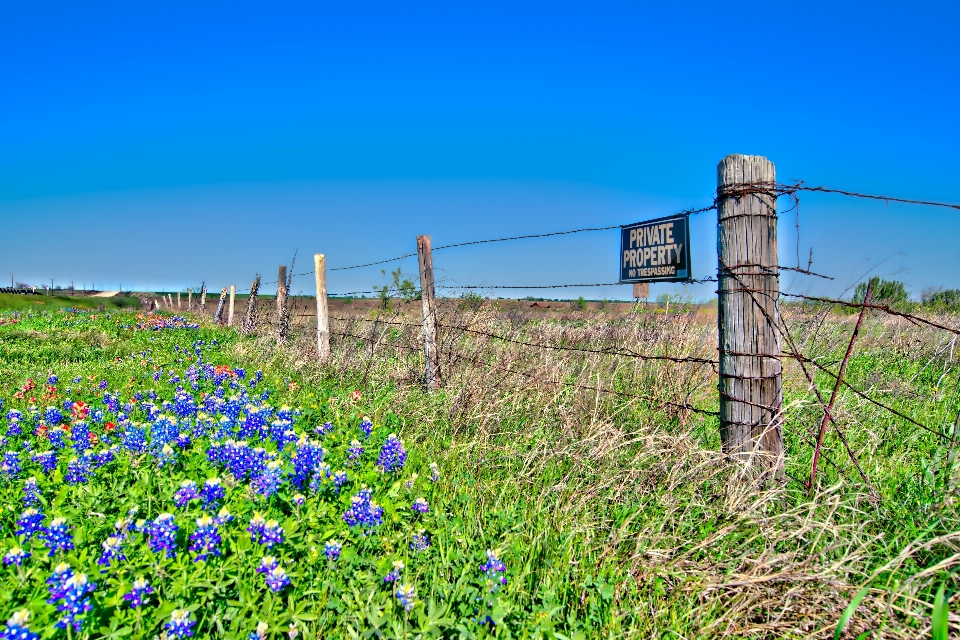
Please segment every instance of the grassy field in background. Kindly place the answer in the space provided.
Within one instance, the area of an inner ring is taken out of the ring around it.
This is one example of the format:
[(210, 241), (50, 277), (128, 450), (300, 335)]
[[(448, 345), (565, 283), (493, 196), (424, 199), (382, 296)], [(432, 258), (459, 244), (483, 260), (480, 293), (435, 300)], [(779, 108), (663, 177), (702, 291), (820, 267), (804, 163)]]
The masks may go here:
[[(423, 392), (419, 327), (405, 324), (403, 308), (388, 317), (366, 308), (331, 323), (334, 356), (326, 366), (317, 366), (310, 318), (303, 318), (284, 346), (265, 323), (252, 336), (205, 324), (200, 330), (131, 331), (124, 313), (91, 321), (77, 314), (22, 313), (19, 324), (0, 327), (0, 396), (7, 398), (30, 377), (92, 375), (128, 389), (136, 369), (186, 367), (174, 346), (217, 339), (213, 362), (262, 372), (275, 391), (269, 402), (302, 408), (318, 420), (328, 416), (330, 399), (362, 394), (356, 410), (401, 436), (410, 452), (408, 471), (425, 479), (436, 461), (442, 478), (430, 496), (432, 546), (428, 556), (406, 559), (421, 599), (411, 614), (398, 607), (382, 584), (383, 559), (399, 553), (395, 542), (359, 553), (347, 570), (313, 590), (298, 584), (296, 600), (263, 599), (203, 574), (163, 596), (206, 603), (194, 611), (206, 633), (225, 623), (224, 636), (241, 638), (261, 614), (278, 630), (293, 622), (311, 637), (510, 637), (567, 638), (672, 637), (833, 637), (845, 608), (862, 588), (867, 594), (845, 625), (843, 637), (929, 637), (932, 602), (939, 586), (946, 584), (948, 601), (957, 594), (960, 547), (956, 421), (960, 383), (951, 336), (880, 315), (868, 317), (846, 376), (851, 385), (934, 430), (932, 434), (843, 389), (834, 413), (847, 445), (830, 429), (817, 486), (811, 495), (798, 481), (809, 477), (813, 438), (823, 413), (796, 363), (785, 364), (787, 481), (771, 486), (720, 454), (717, 418), (678, 408), (670, 402), (716, 411), (716, 375), (709, 365), (671, 364), (594, 353), (614, 345), (640, 353), (714, 358), (717, 330), (695, 314), (615, 314), (587, 312), (548, 318), (522, 309), (459, 308), (452, 302), (441, 313), (442, 391)], [(799, 306), (784, 312), (803, 354), (835, 371), (856, 318)], [(486, 610), (483, 595), (463, 586), (488, 549), (494, 549), (506, 566), (507, 584), (497, 593), (494, 626), (477, 624)], [(828, 398), (834, 379), (821, 371), (816, 383)], [(519, 343), (580, 347), (583, 351), (558, 351)], [(868, 479), (864, 483), (847, 453), (848, 446)], [(11, 588), (4, 597), (9, 610), (20, 596)], [(292, 562), (312, 563), (305, 551)], [(107, 523), (123, 513), (105, 512)], [(148, 348), (153, 364), (141, 364)]]
[(141, 304), (139, 298), (126, 296), (108, 297), (72, 296), (56, 295), (27, 295), (0, 293), (0, 310), (60, 309), (64, 308), (87, 309), (98, 309), (102, 304), (105, 310), (128, 309), (141, 309)]

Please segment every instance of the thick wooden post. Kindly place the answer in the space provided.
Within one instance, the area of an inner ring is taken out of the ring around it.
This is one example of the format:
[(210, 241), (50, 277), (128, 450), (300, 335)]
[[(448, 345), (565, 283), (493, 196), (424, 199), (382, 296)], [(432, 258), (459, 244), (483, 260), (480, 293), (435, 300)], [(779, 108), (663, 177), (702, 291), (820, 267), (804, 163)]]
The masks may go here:
[(192, 289), (188, 288), (187, 293), (188, 291), (188, 311), (192, 311)]
[(417, 236), (418, 261), (419, 261), (422, 308), (422, 319), (424, 342), (425, 366), (426, 385), (428, 389), (437, 389), (441, 385), (436, 334), (436, 308), (434, 286), (434, 277), (432, 265), (432, 252), (430, 236), (426, 235)]
[(245, 332), (252, 332), (256, 324), (256, 303), (260, 282), (260, 275), (257, 273), (251, 284), (250, 289), (247, 306), (243, 320), (241, 324), (241, 330)]
[(206, 288), (205, 283), (202, 283), (200, 301), (200, 312), (205, 314), (205, 301), (207, 289)]
[(177, 299), (177, 309), (180, 310), (182, 309), (181, 300), (181, 294), (178, 290)]
[(314, 254), (315, 266), (316, 298), (317, 310), (317, 339), (319, 359), (321, 363), (325, 362), (329, 359), (330, 353), (328, 309), (325, 269), (325, 254)]
[(235, 301), (236, 285), (230, 285), (229, 298), (228, 315), (228, 319), (227, 323), (229, 327), (233, 325), (235, 305)]
[(278, 271), (277, 294), (277, 317), (278, 339), (281, 344), (285, 343), (287, 335), (287, 328), (285, 320), (285, 316), (287, 292), (286, 282), (287, 274), (287, 269), (285, 265), (281, 265)]
[(741, 457), (748, 463), (761, 463), (778, 478), (783, 472), (782, 401), (782, 370), (780, 352), (778, 251), (777, 246), (777, 220), (774, 164), (763, 157), (734, 154), (724, 158), (718, 166), (718, 296), (720, 423), (723, 451)]

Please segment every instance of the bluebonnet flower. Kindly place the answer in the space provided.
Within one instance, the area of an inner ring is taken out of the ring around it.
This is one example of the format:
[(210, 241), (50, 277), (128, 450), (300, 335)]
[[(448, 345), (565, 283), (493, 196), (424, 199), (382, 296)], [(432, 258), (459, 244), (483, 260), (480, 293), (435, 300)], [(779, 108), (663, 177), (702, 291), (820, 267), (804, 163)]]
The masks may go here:
[(405, 611), (409, 612), (416, 605), (416, 592), (415, 587), (407, 584), (399, 586), (395, 592), (395, 595), (398, 601), (403, 607)]
[(50, 550), (48, 555), (52, 556), (59, 551), (68, 551), (74, 549), (72, 537), (69, 532), (69, 528), (64, 518), (58, 517), (51, 521), (51, 523), (45, 530), (41, 532), (39, 537)]
[(164, 626), (167, 631), (167, 637), (170, 639), (178, 638), (182, 639), (193, 635), (192, 627), (196, 624), (190, 617), (190, 612), (186, 610), (179, 609), (172, 611), (170, 619)]
[(20, 547), (14, 547), (3, 556), (3, 564), (8, 566), (12, 564), (19, 566), (32, 555)]
[(404, 562), (397, 560), (392, 563), (392, 569), (384, 576), (383, 581), (385, 583), (392, 583), (397, 581), (401, 578), (401, 573), (404, 568)]
[(291, 482), (299, 488), (302, 488), (308, 477), (323, 461), (324, 451), (319, 443), (308, 441), (305, 434), (299, 439), (295, 450), (291, 458), (294, 468), (291, 478)]
[(177, 458), (176, 453), (170, 446), (169, 444), (164, 444), (161, 450), (156, 456), (158, 467), (162, 468), (167, 465), (174, 464)]
[(136, 608), (141, 606), (145, 597), (154, 592), (153, 587), (148, 583), (146, 579), (141, 576), (134, 580), (131, 591), (123, 595), (123, 599), (128, 601), (131, 608)]
[(431, 474), (430, 478), (431, 482), (435, 483), (439, 481), (440, 477), (437, 463), (434, 462), (430, 464)]
[(285, 587), (291, 583), (285, 571), (282, 567), (278, 566), (266, 573), (266, 585), (275, 593), (280, 591)]
[(60, 409), (48, 406), (44, 413), (44, 419), (50, 426), (59, 425), (63, 420), (63, 414)]
[(361, 444), (358, 440), (355, 439), (351, 441), (350, 446), (347, 450), (348, 453), (347, 464), (354, 463), (359, 460), (363, 453), (363, 448)]
[(122, 445), (129, 451), (136, 453), (141, 453), (147, 450), (146, 435), (145, 429), (137, 427), (132, 424), (128, 424), (123, 434), (122, 441)]
[(262, 543), (269, 548), (271, 548), (275, 545), (283, 543), (283, 537), (284, 531), (277, 520), (271, 519), (266, 522), (263, 528), (262, 537)]
[(303, 506), (306, 499), (304, 495), (300, 493), (298, 493), (293, 496), (293, 502), (298, 506)]
[(245, 409), (245, 420), (240, 424), (239, 435), (242, 438), (250, 438), (260, 433), (265, 424), (264, 416), (260, 412), (260, 408), (252, 404), (248, 404)]
[(251, 533), (251, 541), (257, 544), (263, 544), (263, 538), (266, 521), (260, 513), (255, 513), (245, 531)]
[(60, 427), (51, 427), (47, 433), (47, 437), (52, 446), (55, 450), (59, 450), (65, 447), (66, 445), (64, 438), (66, 432)]
[[(126, 560), (125, 556), (122, 549), (122, 538), (118, 536), (112, 536), (102, 543), (103, 552), (97, 561), (98, 565), (106, 567), (110, 567), (114, 561), (119, 562)], [(101, 573), (106, 572), (103, 569)]]
[(430, 537), (422, 530), (418, 533), (413, 535), (410, 545), (410, 549), (416, 553), (426, 550), (430, 545)]
[(28, 610), (23, 609), (14, 613), (11, 618), (7, 620), (5, 629), (0, 634), (0, 640), (39, 640), (40, 636), (29, 629), (28, 624), (30, 614)]
[(47, 384), (51, 386), (52, 386), (57, 384), (58, 380), (58, 376), (54, 374), (52, 374), (48, 377)]
[(10, 425), (7, 430), (6, 435), (9, 437), (21, 436), (22, 432), (21, 424), (17, 421), (13, 421)]
[(412, 473), (410, 477), (404, 484), (405, 488), (409, 490), (413, 489), (418, 478), (418, 473)]
[(175, 523), (173, 515), (168, 513), (162, 513), (154, 521), (146, 523), (144, 528), (149, 538), (149, 545), (152, 552), (157, 553), (165, 552), (166, 556), (171, 558), (175, 556), (177, 544), (176, 539), (177, 532), (179, 528)]
[(383, 509), (374, 502), (371, 502), (371, 491), (364, 487), (355, 495), (351, 498), (351, 505), (341, 518), (350, 526), (358, 526), (368, 529), (382, 524)]
[(41, 493), (35, 477), (30, 477), (24, 482), (23, 489), (23, 502), (26, 507), (36, 507), (40, 505), (40, 501)]
[(87, 424), (82, 421), (74, 423), (71, 434), (71, 438), (73, 442), (74, 449), (81, 454), (86, 450), (90, 448), (90, 432)]
[(18, 477), (22, 470), (22, 463), (19, 456), (19, 453), (14, 451), (7, 451), (4, 455), (2, 461), (0, 464), (0, 472), (4, 475), (7, 480), (12, 480)]
[(382, 448), (378, 459), (377, 466), (385, 473), (390, 473), (403, 467), (405, 463), (407, 453), (400, 439), (394, 434), (390, 434)]
[(74, 571), (67, 563), (61, 562), (55, 568), (53, 572), (46, 580), (50, 597), (47, 602), (52, 604), (64, 597), (66, 590), (66, 584), (68, 580), (74, 576)]
[(372, 433), (373, 424), (366, 416), (361, 420), (360, 428), (365, 438), (370, 436)]
[(55, 451), (46, 451), (34, 454), (33, 457), (34, 462), (38, 464), (45, 473), (50, 473), (57, 468), (58, 464)]
[(282, 469), (279, 461), (275, 460), (268, 463), (262, 473), (253, 479), (253, 486), (255, 491), (266, 498), (271, 497), (278, 489), (282, 481)]
[(342, 543), (335, 540), (328, 540), (324, 546), (324, 554), (329, 560), (334, 561), (338, 560), (342, 551)]
[(260, 620), (257, 625), (256, 630), (250, 633), (247, 640), (267, 640), (267, 632), (269, 628), (268, 624)]
[(263, 374), (261, 370), (257, 370), (255, 373), (255, 378), (257, 382), (261, 381), (263, 377)]
[(79, 458), (74, 458), (68, 463), (67, 472), (65, 475), (65, 479), (68, 484), (74, 485), (88, 482), (91, 472), (91, 467), (89, 458), (84, 455)]
[(278, 567), (277, 558), (271, 555), (267, 555), (262, 558), (260, 565), (254, 570), (258, 573), (262, 573), (267, 574), (273, 570), (274, 568)]
[(218, 528), (217, 522), (207, 514), (196, 520), (197, 527), (190, 537), (191, 545), (188, 550), (198, 552), (195, 561), (205, 561), (211, 554), (217, 556), (221, 555), (220, 545), (222, 540)]
[(341, 487), (348, 482), (348, 477), (346, 472), (342, 471), (338, 471), (333, 474), (333, 484), (337, 493), (339, 493)]
[(99, 409), (94, 411), (89, 415), (93, 421), (97, 423), (103, 423), (103, 412)]
[(17, 522), (17, 528), (14, 535), (23, 536), (28, 540), (38, 533), (42, 533), (44, 514), (32, 508), (27, 508), (21, 515)]
[(175, 445), (181, 449), (188, 449), (191, 443), (191, 439), (190, 434), (185, 432), (181, 432), (177, 437), (175, 441)]
[(334, 426), (331, 422), (327, 422), (322, 425), (314, 428), (314, 431), (322, 437), (323, 437), (333, 432)]
[(92, 609), (92, 605), (89, 600), (89, 595), (96, 589), (96, 583), (88, 582), (86, 574), (77, 574), (66, 580), (62, 600), (57, 607), (58, 611), (62, 616), (55, 626), (64, 629), (71, 625), (77, 633), (81, 630), (82, 624), (80, 617)]
[(225, 490), (221, 484), (220, 478), (210, 478), (205, 481), (203, 486), (199, 492), (203, 500), (203, 508), (208, 509), (214, 509), (218, 506), (220, 501), (225, 497)]
[(491, 550), (486, 550), (487, 561), (481, 565), (480, 569), (484, 574), (491, 593), (507, 583), (507, 579), (505, 575), (506, 569), (505, 565), (497, 556), (495, 552)]
[(174, 495), (174, 501), (176, 505), (181, 508), (185, 506), (191, 501), (195, 499), (199, 499), (200, 495), (197, 490), (197, 486), (195, 481), (188, 479), (182, 481), (181, 485)]
[(218, 526), (222, 526), (222, 525), (232, 521), (234, 517), (225, 507), (220, 509), (217, 516), (213, 520)]
[[(115, 452), (118, 448), (118, 445), (112, 445), (109, 449), (105, 449), (98, 453), (94, 454), (89, 458), (95, 469), (115, 460)], [(108, 441), (106, 435), (103, 439), (104, 443)]]
[(152, 375), (154, 381), (159, 381), (161, 374), (160, 370), (156, 370)]
[(418, 497), (411, 505), (411, 509), (416, 512), (423, 514), (429, 513), (429, 506), (426, 500), (422, 497)]

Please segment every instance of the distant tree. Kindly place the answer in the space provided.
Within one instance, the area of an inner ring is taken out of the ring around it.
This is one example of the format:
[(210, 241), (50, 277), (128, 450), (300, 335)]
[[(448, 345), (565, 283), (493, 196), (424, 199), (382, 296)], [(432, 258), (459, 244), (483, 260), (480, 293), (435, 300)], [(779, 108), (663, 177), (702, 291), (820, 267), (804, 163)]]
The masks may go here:
[[(885, 280), (875, 276), (870, 279), (869, 283), (871, 286), (871, 300), (879, 304), (894, 305), (902, 304), (908, 302), (909, 298), (906, 288), (903, 282), (896, 280)], [(857, 287), (854, 294), (854, 302), (859, 304), (864, 301), (868, 284), (862, 281)]]
[(929, 306), (952, 309), (960, 307), (960, 289), (928, 289), (923, 292), (921, 296), (922, 303)]
[(477, 311), (483, 306), (485, 299), (482, 295), (476, 292), (466, 292), (460, 296), (460, 299), (458, 303), (458, 309), (462, 310)]
[(584, 298), (581, 295), (578, 299), (571, 302), (571, 306), (574, 310), (581, 311), (586, 311), (588, 308), (588, 304)]

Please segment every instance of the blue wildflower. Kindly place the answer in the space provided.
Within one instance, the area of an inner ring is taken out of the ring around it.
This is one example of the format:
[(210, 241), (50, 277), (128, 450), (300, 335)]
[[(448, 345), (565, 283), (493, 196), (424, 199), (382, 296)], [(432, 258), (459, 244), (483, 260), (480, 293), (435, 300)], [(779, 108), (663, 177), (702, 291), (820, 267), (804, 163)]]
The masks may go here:
[(65, 439), (64, 441), (66, 431), (60, 427), (52, 427), (47, 433), (47, 437), (52, 447), (56, 450), (60, 450), (66, 446)]
[(28, 610), (23, 609), (14, 613), (11, 618), (7, 620), (5, 629), (0, 634), (0, 640), (39, 640), (40, 636), (29, 629), (28, 622), (30, 614)]
[(284, 531), (277, 520), (271, 519), (266, 522), (263, 528), (262, 537), (262, 543), (269, 548), (271, 548), (275, 545), (282, 544), (284, 539), (283, 537)]
[(389, 473), (401, 469), (405, 464), (407, 452), (403, 445), (401, 440), (394, 434), (390, 434), (382, 448), (378, 459), (377, 466), (385, 473)]
[(196, 482), (192, 480), (187, 479), (182, 482), (180, 487), (176, 492), (173, 499), (177, 507), (185, 507), (190, 501), (201, 498), (197, 490)]
[(103, 552), (96, 562), (99, 566), (110, 567), (115, 560), (118, 563), (127, 560), (122, 549), (122, 538), (118, 536), (112, 536), (102, 543)]
[(23, 562), (31, 557), (31, 554), (20, 547), (14, 547), (3, 556), (3, 564), (8, 566), (14, 564), (21, 567)]
[(19, 456), (19, 453), (14, 451), (7, 451), (4, 455), (2, 461), (0, 464), (0, 474), (1, 472), (7, 481), (12, 480), (17, 478), (20, 474), (22, 470), (22, 463)]
[(25, 536), (26, 540), (30, 539), (35, 535), (42, 532), (43, 526), (44, 514), (32, 508), (27, 508), (16, 522), (17, 528), (14, 535), (21, 536)]
[(82, 454), (85, 451), (90, 448), (90, 432), (88, 426), (84, 421), (74, 423), (72, 428), (71, 437), (74, 448), (77, 452)]
[(351, 441), (350, 446), (347, 450), (348, 455), (347, 464), (355, 463), (359, 460), (363, 453), (363, 448), (361, 444), (358, 440), (355, 439)]
[(60, 409), (53, 407), (47, 407), (44, 413), (44, 419), (50, 426), (59, 425), (63, 420), (63, 414)]
[(74, 571), (67, 563), (61, 562), (55, 568), (53, 572), (46, 580), (50, 597), (47, 602), (52, 604), (64, 597), (66, 592), (66, 584), (68, 580), (74, 576)]
[(259, 513), (255, 513), (251, 520), (249, 525), (245, 530), (251, 534), (251, 541), (256, 544), (263, 544), (263, 538), (266, 521), (264, 517)]
[(155, 553), (165, 552), (166, 556), (171, 558), (175, 556), (177, 544), (176, 539), (177, 532), (179, 528), (175, 523), (173, 515), (168, 513), (163, 513), (158, 516), (155, 521), (146, 523), (144, 529), (149, 538), (149, 548)]
[(193, 635), (192, 627), (196, 624), (190, 617), (190, 612), (186, 610), (178, 609), (172, 612), (170, 619), (164, 626), (167, 631), (167, 637), (171, 639), (178, 638), (185, 638)]
[(80, 617), (92, 609), (92, 605), (89, 600), (89, 595), (96, 589), (96, 583), (89, 583), (85, 574), (77, 574), (66, 580), (62, 600), (57, 607), (58, 611), (62, 616), (55, 625), (59, 628), (65, 629), (69, 626), (73, 627), (75, 631), (80, 632), (83, 621)]
[(403, 607), (405, 611), (409, 612), (416, 605), (416, 592), (415, 587), (407, 584), (399, 586), (395, 592), (395, 595), (398, 601)]
[(506, 569), (505, 565), (497, 556), (495, 552), (491, 550), (486, 550), (487, 561), (481, 565), (480, 570), (484, 573), (490, 592), (494, 592), (502, 586), (507, 584), (507, 579), (505, 575)]
[(271, 497), (278, 489), (282, 481), (282, 469), (280, 465), (280, 461), (275, 460), (268, 463), (262, 473), (253, 479), (253, 487), (256, 492), (266, 498)]
[(365, 438), (370, 436), (372, 433), (373, 425), (369, 418), (365, 417), (361, 420), (360, 428)]
[(41, 492), (39, 488), (35, 477), (30, 477), (24, 482), (23, 489), (23, 502), (26, 507), (36, 507), (40, 505)]
[(54, 374), (51, 374), (48, 378), (47, 384), (51, 386), (56, 385), (58, 381), (58, 376)]
[(437, 463), (434, 462), (430, 464), (431, 473), (430, 480), (434, 483), (438, 482), (440, 478), (439, 471)]
[(350, 526), (358, 526), (368, 529), (382, 524), (383, 508), (371, 501), (371, 491), (364, 487), (355, 495), (351, 498), (351, 505), (341, 518)]
[(57, 467), (58, 463), (55, 451), (46, 451), (34, 454), (33, 457), (34, 462), (40, 466), (44, 473), (50, 474)]
[(195, 561), (205, 561), (211, 554), (217, 556), (221, 555), (220, 545), (222, 541), (216, 521), (207, 514), (196, 520), (197, 527), (190, 537), (191, 545), (188, 550), (198, 553)]
[(346, 472), (342, 471), (338, 471), (333, 474), (333, 478), (332, 478), (336, 493), (339, 493), (341, 487), (348, 482), (348, 476)]
[(274, 593), (279, 592), (288, 585), (291, 583), (285, 571), (282, 567), (278, 566), (266, 573), (266, 584)]
[(423, 530), (418, 533), (413, 535), (410, 545), (410, 549), (416, 553), (426, 550), (430, 545), (430, 538)]
[(210, 478), (205, 481), (203, 486), (200, 491), (204, 509), (216, 509), (220, 501), (224, 499), (225, 495), (225, 490), (221, 484), (220, 478)]
[(397, 560), (393, 562), (392, 569), (384, 576), (383, 581), (385, 583), (391, 583), (399, 581), (401, 573), (404, 568), (404, 562)]
[(422, 497), (418, 497), (411, 505), (411, 509), (416, 512), (423, 514), (429, 513), (429, 506), (426, 500)]
[(79, 458), (74, 458), (68, 463), (67, 472), (65, 475), (65, 479), (68, 484), (74, 485), (88, 482), (91, 472), (91, 468), (90, 459), (84, 455)]
[(131, 608), (137, 608), (141, 606), (145, 597), (154, 592), (153, 587), (148, 583), (146, 579), (141, 576), (134, 580), (131, 591), (123, 595), (123, 599), (128, 601)]
[(338, 560), (342, 551), (342, 543), (335, 540), (328, 540), (324, 546), (324, 554), (329, 560), (334, 561)]
[(48, 555), (52, 556), (59, 551), (66, 551), (73, 550), (74, 546), (71, 534), (64, 518), (59, 517), (54, 519), (48, 527), (40, 533), (39, 537), (50, 550)]

